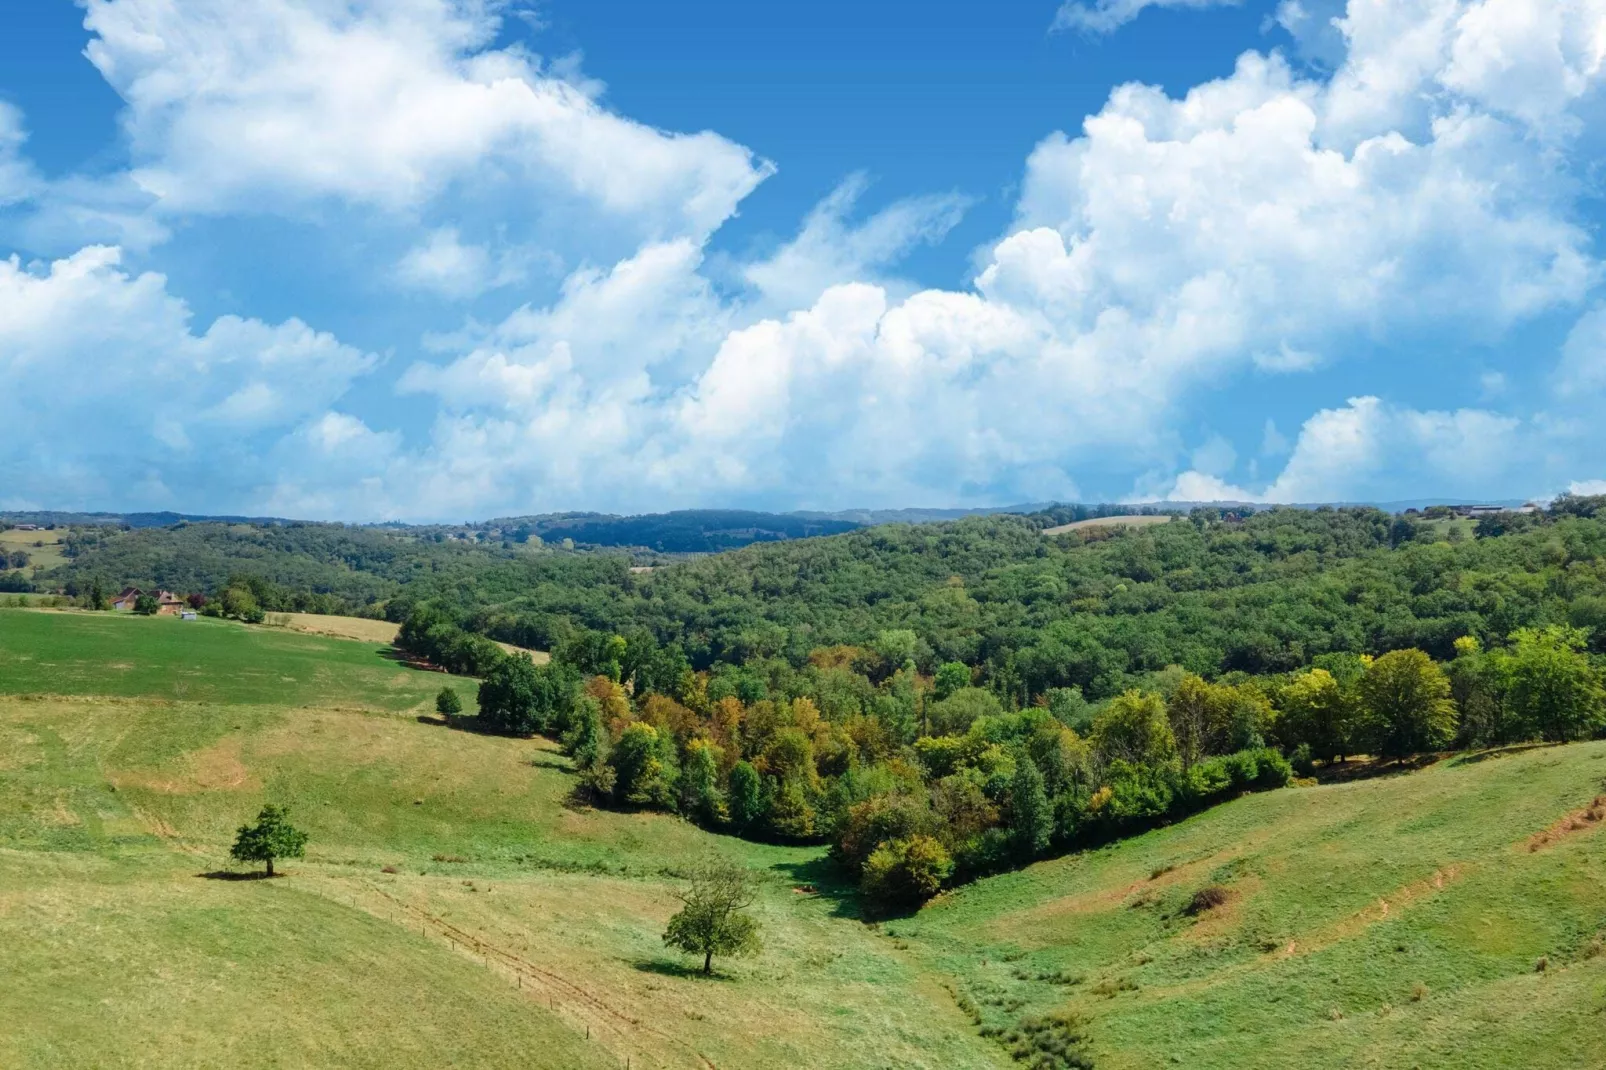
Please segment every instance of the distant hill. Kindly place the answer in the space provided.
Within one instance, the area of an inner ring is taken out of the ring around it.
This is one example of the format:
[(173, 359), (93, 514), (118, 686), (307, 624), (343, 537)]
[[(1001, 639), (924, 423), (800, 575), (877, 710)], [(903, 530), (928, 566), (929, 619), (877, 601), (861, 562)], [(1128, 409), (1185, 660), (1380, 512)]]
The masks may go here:
[(294, 522), (285, 518), (218, 515), (183, 514), (175, 512), (132, 512), (128, 513), (39, 510), (25, 511), (0, 511), (0, 523), (17, 524), (53, 525), (59, 527), (122, 526), (138, 529), (168, 527), (185, 522), (240, 523), (265, 525), (272, 524), (286, 524)]
[(587, 512), (494, 519), (481, 527), (498, 530), (505, 539), (511, 532), (520, 543), (532, 535), (550, 543), (568, 538), (578, 545), (606, 547), (637, 547), (670, 554), (719, 552), (761, 542), (772, 542), (849, 532), (864, 525), (852, 520), (802, 514), (778, 514), (740, 510), (690, 510), (625, 517)]

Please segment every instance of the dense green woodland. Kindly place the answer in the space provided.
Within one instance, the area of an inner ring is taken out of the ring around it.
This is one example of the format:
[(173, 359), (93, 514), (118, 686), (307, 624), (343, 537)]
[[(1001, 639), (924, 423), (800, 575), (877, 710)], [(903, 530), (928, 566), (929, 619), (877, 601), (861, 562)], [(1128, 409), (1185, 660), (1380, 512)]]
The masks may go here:
[(336, 525), (189, 525), (166, 529), (75, 533), (69, 543), (70, 564), (49, 577), (77, 595), (96, 579), (111, 592), (128, 583), (221, 595), (232, 579), (249, 578), (264, 609), (359, 613), (403, 620), (417, 604), (430, 604), (470, 632), (546, 650), (576, 629), (650, 633), (658, 644), (677, 644), (695, 668), (780, 656), (799, 667), (816, 647), (870, 642), (884, 630), (912, 630), (921, 672), (953, 660), (974, 666), (987, 685), (1024, 703), (1054, 687), (1077, 686), (1089, 700), (1109, 697), (1150, 673), (1175, 664), (1200, 674), (1281, 672), (1332, 652), (1376, 653), (1416, 646), (1443, 661), (1463, 635), (1496, 644), (1522, 626), (1568, 624), (1594, 631), (1597, 653), (1606, 619), (1606, 526), (1586, 499), (1533, 528), (1480, 538), (1447, 542), (1445, 525), (1414, 523), (1373, 510), (1273, 510), (1240, 520), (1201, 513), (1186, 521), (1135, 530), (1094, 529), (1046, 538), (1038, 533), (1057, 516), (975, 518), (944, 524), (886, 526), (833, 537), (763, 545), (637, 573), (624, 554), (535, 552), (517, 543), (441, 541)]
[(1414, 525), (1373, 510), (1320, 511), (1276, 510), (1238, 521), (1199, 517), (1158, 527), (1116, 532), (1099, 528), (1045, 539), (1035, 518), (989, 517), (940, 525), (883, 527), (838, 537), (751, 548), (638, 574), (623, 559), (593, 555), (501, 561), (471, 570), (442, 569), (409, 583), (405, 598), (437, 605), (470, 629), (526, 646), (551, 647), (570, 625), (619, 633), (645, 628), (661, 643), (679, 643), (695, 667), (779, 655), (799, 665), (815, 647), (870, 641), (885, 629), (913, 629), (921, 643), (915, 658), (925, 672), (944, 661), (965, 661), (1002, 689), (1029, 697), (1053, 687), (1078, 685), (1089, 698), (1108, 697), (1145, 674), (1175, 663), (1202, 674), (1282, 672), (1334, 651), (1361, 653), (1415, 647), (1446, 659), (1461, 635), (1497, 641), (1520, 627), (1542, 623), (1606, 624), (1606, 522), (1564, 515), (1533, 530), (1460, 542), (1437, 540), (1437, 525)]
[[(188, 525), (140, 531), (74, 531), (59, 579), (97, 608), (125, 581), (195, 592), (204, 611), (253, 622), (275, 609), (382, 614), (401, 624), (398, 645), (424, 661), (480, 678), (479, 728), (560, 738), (577, 765), (580, 794), (602, 806), (672, 810), (704, 825), (762, 839), (832, 842), (834, 855), (882, 909), (914, 905), (948, 884), (1166, 822), (1245, 791), (1272, 789), (1361, 753), (1395, 759), (1446, 748), (1591, 738), (1606, 721), (1600, 662), (1606, 645), (1606, 499), (1563, 499), (1545, 514), (1501, 514), (1471, 526), (1444, 514), (1396, 517), (1373, 509), (1279, 509), (1243, 516), (1203, 509), (1163, 524), (1043, 533), (1077, 511), (880, 527), (829, 537), (771, 543), (640, 571), (629, 554), (553, 550), (529, 532), (486, 528), (470, 541), (435, 532), (314, 525)], [(552, 651), (550, 667), (506, 655), (493, 639)], [(443, 694), (442, 715), (462, 721)]]
[[(1046, 538), (1030, 519), (990, 518), (925, 529), (897, 527), (723, 555), (640, 576), (603, 559), (520, 562), (540, 579), (490, 612), (481, 602), (511, 576), (499, 567), (476, 588), (413, 586), (389, 608), (406, 614), (399, 643), (429, 661), (482, 677), (480, 723), (496, 731), (559, 735), (581, 769), (581, 792), (601, 804), (674, 810), (710, 826), (783, 841), (827, 838), (873, 902), (889, 908), (917, 903), (949, 883), (1169, 821), (1240, 792), (1273, 788), (1359, 753), (1395, 760), (1448, 748), (1592, 738), (1606, 726), (1599, 648), (1606, 626), (1606, 530), (1597, 501), (1563, 500), (1549, 515), (1490, 518), (1474, 540), (1452, 522), (1421, 523), (1372, 511), (1277, 511), (1242, 520), (1206, 513), (1140, 530), (1095, 529)], [(549, 668), (506, 656), (474, 630), (513, 635), (521, 620), (540, 622), (555, 655)]]
[(64, 587), (70, 595), (86, 592), (94, 582), (113, 592), (128, 584), (220, 596), (234, 578), (249, 578), (268, 601), (267, 610), (378, 615), (378, 605), (423, 575), (446, 570), (476, 571), (513, 556), (515, 550), (502, 544), (428, 538), (378, 529), (326, 524), (243, 524), (199, 523), (124, 531), (111, 527), (73, 529), (65, 546), (70, 563), (41, 577), (35, 585), (43, 588)]

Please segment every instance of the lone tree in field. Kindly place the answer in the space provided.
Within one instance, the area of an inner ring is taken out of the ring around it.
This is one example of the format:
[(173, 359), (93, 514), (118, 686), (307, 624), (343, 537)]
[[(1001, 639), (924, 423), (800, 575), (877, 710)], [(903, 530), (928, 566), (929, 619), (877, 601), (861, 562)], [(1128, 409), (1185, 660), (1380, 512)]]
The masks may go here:
[(294, 828), (287, 822), (287, 808), (268, 803), (263, 807), (255, 823), (241, 826), (231, 852), (232, 858), (248, 862), (265, 861), (267, 877), (272, 877), (274, 873), (273, 865), (276, 858), (299, 858), (304, 856), (307, 834)]
[(743, 912), (754, 903), (755, 891), (751, 878), (745, 869), (728, 861), (712, 860), (701, 865), (692, 873), (690, 888), (676, 895), (684, 907), (670, 919), (663, 937), (665, 944), (691, 954), (704, 955), (703, 974), (711, 975), (713, 956), (752, 955), (760, 949), (757, 921)]
[(436, 710), (443, 718), (462, 713), (462, 702), (456, 691), (448, 686), (441, 689), (436, 698)]

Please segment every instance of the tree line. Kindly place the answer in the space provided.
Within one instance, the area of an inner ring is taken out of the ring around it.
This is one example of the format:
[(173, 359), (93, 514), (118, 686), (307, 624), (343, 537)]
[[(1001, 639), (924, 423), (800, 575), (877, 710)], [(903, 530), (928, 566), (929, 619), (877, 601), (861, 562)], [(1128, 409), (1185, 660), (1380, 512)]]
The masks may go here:
[(1396, 758), (1453, 747), (1588, 738), (1606, 726), (1606, 693), (1581, 631), (1563, 626), (1519, 630), (1498, 647), (1464, 636), (1447, 664), (1414, 647), (1373, 655), (1323, 655), (1313, 665), (1278, 674), (1225, 673), (1213, 681), (1174, 665), (1107, 699), (1089, 702), (1076, 687), (1047, 689), (1026, 705), (981, 684), (979, 668), (950, 661), (925, 674), (914, 659), (919, 638), (907, 630), (882, 633), (870, 645), (817, 648), (800, 667), (778, 657), (696, 671), (678, 647), (658, 645), (649, 634), (572, 633), (543, 667), (454, 628), (426, 609), (402, 629), (402, 643), (425, 657), (475, 650), (457, 669), (481, 671), (480, 719), (492, 731), (557, 737), (580, 773), (580, 790), (598, 805), (673, 811), (710, 828), (767, 840), (831, 843), (833, 857), (858, 879), (870, 902), (888, 910), (916, 904), (950, 884), (1167, 822), (1244, 792), (1283, 787), (1296, 775), (1361, 753)]
[[(1457, 746), (1582, 738), (1600, 731), (1600, 657), (1606, 650), (1606, 499), (1563, 498), (1543, 513), (1486, 517), (1472, 537), (1450, 518), (1393, 516), (1372, 509), (1272, 510), (1247, 516), (1208, 510), (1142, 529), (1094, 528), (1045, 537), (1057, 515), (977, 517), (946, 524), (885, 526), (828, 538), (762, 545), (638, 574), (624, 555), (443, 549), (431, 542), (373, 566), (390, 572), (389, 595), (364, 609), (401, 623), (400, 646), (427, 662), (484, 679), (480, 715), (492, 730), (554, 735), (575, 758), (585, 792), (603, 805), (670, 809), (711, 826), (766, 839), (827, 841), (879, 901), (906, 901), (957, 880), (1146, 826), (1360, 753), (1396, 756)], [(229, 615), (315, 604), (320, 593), (242, 571), (226, 574), (208, 597)], [(344, 534), (284, 531), (240, 535), (243, 544), (343, 546)], [(494, 639), (553, 651), (549, 667), (505, 657)]]

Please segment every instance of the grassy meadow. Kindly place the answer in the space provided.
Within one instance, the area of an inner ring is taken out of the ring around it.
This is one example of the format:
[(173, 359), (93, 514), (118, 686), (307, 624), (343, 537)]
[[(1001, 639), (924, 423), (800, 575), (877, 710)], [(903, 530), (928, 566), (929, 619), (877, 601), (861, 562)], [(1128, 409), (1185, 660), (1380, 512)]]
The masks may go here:
[[(322, 614), (273, 612), (266, 615), (265, 626), (281, 628), (296, 632), (389, 645), (394, 642), (400, 630), (400, 625), (387, 621), (369, 618)], [(544, 664), (550, 661), (550, 653), (518, 647), (507, 643), (496, 644), (510, 654), (528, 654), (536, 664)]]
[[(1178, 824), (1108, 848), (1044, 863), (959, 890), (892, 929), (934, 968), (956, 979), (986, 1025), (1038, 1011), (1069, 1008), (1086, 1020), (1100, 1067), (1599, 1067), (1606, 1059), (1606, 741), (1451, 759), (1416, 773), (1246, 797)], [(1191, 897), (1208, 886), (1226, 889), (1225, 904), (1190, 916)]]
[[(227, 624), (0, 610), (0, 970), (29, 982), (0, 989), (0, 1065), (300, 1066), (304, 1065), (632, 1067), (987, 1067), (1007, 1065), (995, 1046), (974, 1034), (944, 988), (827, 896), (797, 890), (816, 879), (820, 850), (767, 847), (708, 835), (675, 818), (570, 809), (567, 761), (547, 742), (494, 738), (441, 725), (428, 711), (444, 678), (383, 659), (367, 644)], [(766, 952), (708, 981), (660, 941), (684, 865), (714, 851), (736, 857), (761, 875)], [(287, 863), (276, 881), (221, 879), (234, 829), (268, 800), (286, 800), (311, 839), (306, 860)], [(205, 665), (210, 687), (174, 699), (169, 677)]]
[(67, 560), (63, 552), (67, 533), (64, 529), (52, 531), (25, 531), (11, 529), (0, 532), (0, 551), (23, 551), (29, 555), (30, 560), (29, 573), (35, 566), (48, 569), (64, 564)]
[[(438, 722), (432, 696), (451, 681), (473, 711), (474, 682), (410, 669), (373, 643), (219, 622), (0, 609), (0, 972), (0, 1066), (369, 1066), (406, 1067), (999, 1068), (1018, 1065), (987, 1032), (1054, 1010), (1079, 1015), (1097, 1067), (1601, 1067), (1606, 1059), (1606, 823), (1588, 816), (1606, 781), (1606, 742), (1449, 759), (1418, 773), (1250, 796), (1119, 845), (1038, 865), (946, 893), (915, 916), (866, 925), (833, 880), (822, 849), (767, 846), (708, 834), (674, 817), (573, 808), (568, 761), (547, 741), (489, 737)], [(686, 864), (712, 853), (738, 860), (759, 876), (764, 952), (702, 979), (659, 939)], [(233, 831), (266, 801), (287, 802), (309, 848), (274, 881), (240, 879), (226, 857)], [(1222, 905), (1189, 915), (1189, 900), (1207, 885), (1226, 890)]]

